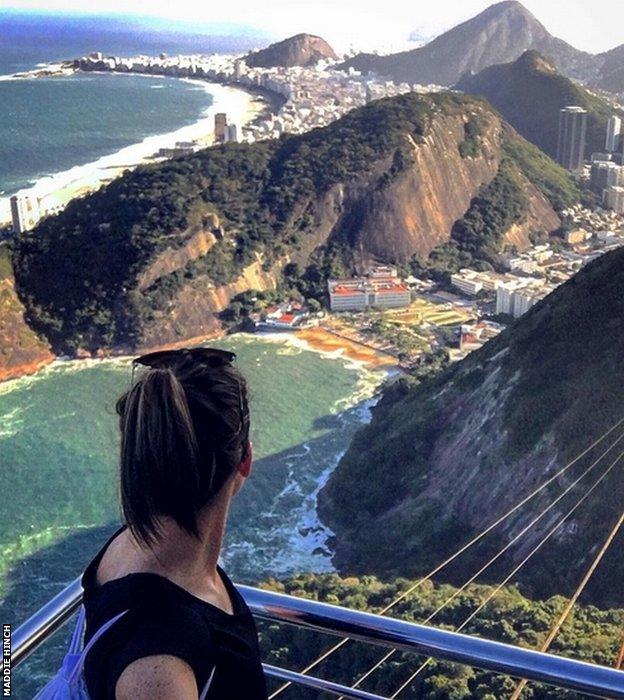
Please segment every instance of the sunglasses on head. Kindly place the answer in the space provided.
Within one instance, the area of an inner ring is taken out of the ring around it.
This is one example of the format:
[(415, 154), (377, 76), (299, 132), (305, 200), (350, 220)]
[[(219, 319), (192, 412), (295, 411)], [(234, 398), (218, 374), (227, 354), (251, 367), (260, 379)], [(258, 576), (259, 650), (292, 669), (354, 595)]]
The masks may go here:
[(185, 348), (152, 352), (134, 359), (132, 362), (133, 368), (137, 363), (152, 368), (166, 368), (186, 360), (204, 363), (211, 367), (220, 367), (234, 362), (236, 358), (236, 353), (217, 348), (197, 347)]

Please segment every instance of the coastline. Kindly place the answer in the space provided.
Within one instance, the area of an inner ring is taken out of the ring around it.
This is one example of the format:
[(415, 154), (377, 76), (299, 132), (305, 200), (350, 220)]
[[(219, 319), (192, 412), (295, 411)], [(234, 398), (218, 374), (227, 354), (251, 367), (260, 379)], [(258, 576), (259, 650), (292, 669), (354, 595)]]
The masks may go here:
[(400, 370), (396, 361), (381, 352), (359, 346), (355, 342), (334, 335), (319, 326), (293, 332), (257, 333), (237, 332), (229, 334), (221, 332), (197, 336), (173, 343), (147, 348), (142, 348), (132, 355), (126, 350), (120, 349), (98, 357), (79, 357), (66, 359), (52, 355), (38, 362), (30, 362), (21, 367), (15, 367), (0, 374), (0, 389), (10, 390), (10, 383), (22, 379), (36, 375), (42, 370), (56, 366), (65, 366), (71, 363), (86, 367), (94, 363), (129, 360), (137, 354), (180, 348), (189, 345), (196, 345), (238, 336), (256, 337), (271, 342), (281, 342), (299, 349), (311, 351), (332, 359), (342, 359), (354, 368), (391, 376)]
[[(212, 97), (212, 102), (203, 112), (196, 122), (165, 133), (146, 136), (142, 141), (127, 146), (115, 152), (100, 157), (93, 161), (42, 177), (31, 186), (27, 186), (20, 191), (35, 193), (40, 197), (54, 197), (60, 206), (64, 206), (74, 199), (91, 193), (130, 170), (142, 165), (164, 161), (153, 156), (161, 148), (172, 147), (177, 141), (198, 141), (204, 148), (214, 144), (214, 115), (218, 112), (227, 112), (229, 120), (243, 126), (250, 124), (268, 111), (272, 111), (276, 107), (262, 91), (252, 91), (248, 88), (181, 77), (173, 77), (200, 87)], [(10, 195), (0, 197), (0, 226), (10, 225)], [(36, 80), (36, 77), (13, 77), (17, 80)], [(121, 80), (126, 75), (142, 75), (134, 74), (115, 73)], [(145, 77), (155, 78), (160, 76), (146, 75)], [(2, 81), (8, 77), (1, 76)]]

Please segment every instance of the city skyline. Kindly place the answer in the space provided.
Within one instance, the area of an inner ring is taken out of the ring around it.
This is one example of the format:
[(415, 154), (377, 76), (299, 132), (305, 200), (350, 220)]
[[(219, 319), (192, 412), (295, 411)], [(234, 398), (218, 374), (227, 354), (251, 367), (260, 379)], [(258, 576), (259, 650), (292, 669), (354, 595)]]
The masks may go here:
[[(148, 12), (139, 0), (109, 0), (105, 3), (87, 0), (10, 0), (3, 11), (52, 12), (66, 14), (80, 14), (136, 16), (160, 19), (192, 20), (201, 24), (252, 26), (279, 39), (303, 31), (322, 35), (340, 50), (361, 49), (388, 51), (414, 47), (424, 42), (479, 13), (492, 3), (487, 0), (443, 0), (430, 7), (420, 7), (416, 10), (396, 0), (381, 13), (378, 4), (368, 0), (347, 0), (338, 6), (325, 0), (304, 0), (295, 4), (280, 0), (272, 3), (270, 11), (248, 0), (237, 3), (235, 11), (223, 4), (205, 5), (193, 0), (181, 8), (160, 0), (150, 3)], [(524, 4), (551, 33), (580, 49), (596, 53), (608, 50), (624, 42), (624, 36), (618, 35), (614, 28), (624, 26), (624, 5), (613, 0), (600, 0), (590, 5), (580, 0), (572, 0), (564, 5), (560, 0), (525, 0)], [(411, 34), (417, 41), (408, 41)]]

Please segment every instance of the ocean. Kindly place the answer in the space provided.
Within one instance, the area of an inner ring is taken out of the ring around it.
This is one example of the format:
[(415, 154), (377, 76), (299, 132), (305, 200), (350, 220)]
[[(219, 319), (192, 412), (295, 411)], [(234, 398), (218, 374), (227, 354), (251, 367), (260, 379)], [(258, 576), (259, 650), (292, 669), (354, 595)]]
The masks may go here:
[(79, 75), (62, 78), (23, 80), (7, 79), (15, 72), (31, 70), (45, 63), (73, 58), (98, 50), (106, 54), (125, 56), (144, 54), (245, 51), (261, 40), (253, 35), (210, 37), (179, 31), (166, 31), (162, 26), (137, 20), (46, 15), (25, 15), (0, 10), (0, 182), (0, 197), (7, 197), (22, 188), (31, 186), (44, 177), (95, 161), (151, 136), (169, 133), (197, 122), (213, 103), (210, 91), (200, 85), (180, 80), (151, 78), (141, 76)]
[[(0, 441), (4, 502), (0, 517), (0, 618), (17, 625), (80, 573), (106, 537), (119, 523), (116, 465), (117, 429), (113, 407), (116, 398), (130, 383), (130, 370), (127, 360), (59, 362), (34, 375), (0, 385)], [(253, 583), (272, 576), (285, 576), (298, 571), (327, 571), (332, 569), (327, 539), (332, 534), (317, 520), (316, 496), (358, 428), (368, 419), (372, 395), (382, 376), (342, 359), (300, 348), (284, 336), (266, 338), (238, 334), (217, 343), (237, 352), (239, 366), (250, 382), (255, 460), (252, 476), (233, 504), (222, 563), (237, 582)], [(68, 630), (63, 630), (14, 673), (15, 698), (29, 698), (60, 661)]]
[[(0, 618), (17, 626), (77, 575), (121, 520), (117, 500), (115, 399), (129, 384), (130, 372), (127, 360), (58, 362), (29, 377), (0, 384), (0, 472), (3, 483), (3, 507), (0, 513)], [(339, 358), (303, 349), (283, 336), (270, 338), (236, 335), (218, 344), (235, 350), (251, 388), (255, 462), (253, 475), (233, 505), (222, 563), (236, 581), (252, 583), (271, 576), (286, 576), (297, 571), (326, 571), (332, 568), (327, 542), (329, 533), (316, 516), (316, 496), (360, 425), (368, 419), (371, 396), (382, 377)], [(79, 75), (60, 79), (0, 80), (0, 191), (4, 196), (41, 178), (107, 157), (157, 134), (168, 133), (200, 119), (212, 102), (206, 87), (184, 81), (137, 76)], [(0, 77), (94, 50), (121, 55), (246, 50), (259, 42), (251, 34), (219, 38), (170, 33), (125, 22), (4, 14), (0, 15)], [(13, 698), (30, 698), (59, 664), (69, 632), (66, 626), (13, 673)]]
[(127, 75), (89, 74), (47, 79), (0, 81), (0, 122), (3, 126), (0, 132), (0, 196), (7, 196), (24, 187), (32, 186), (40, 179), (96, 160), (157, 134), (168, 133), (198, 121), (213, 102), (210, 93), (201, 86), (179, 80)]

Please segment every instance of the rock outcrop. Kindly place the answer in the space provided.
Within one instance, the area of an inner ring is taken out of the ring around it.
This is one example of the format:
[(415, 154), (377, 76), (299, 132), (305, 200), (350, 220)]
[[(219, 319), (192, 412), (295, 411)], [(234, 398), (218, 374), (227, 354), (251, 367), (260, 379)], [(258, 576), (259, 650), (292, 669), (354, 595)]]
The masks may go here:
[(329, 44), (319, 36), (302, 33), (271, 45), (264, 49), (247, 55), (245, 61), (250, 67), (262, 67), (267, 68), (274, 67), (313, 66), (320, 60), (327, 59), (337, 60), (337, 56)]
[(7, 245), (0, 245), (0, 381), (6, 380), (33, 373), (53, 361), (54, 357), (47, 342), (39, 337), (34, 332), (28, 325), (25, 315), (25, 309), (16, 292)]

